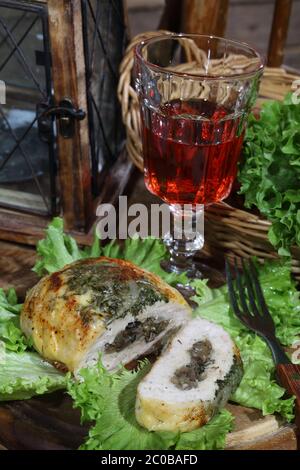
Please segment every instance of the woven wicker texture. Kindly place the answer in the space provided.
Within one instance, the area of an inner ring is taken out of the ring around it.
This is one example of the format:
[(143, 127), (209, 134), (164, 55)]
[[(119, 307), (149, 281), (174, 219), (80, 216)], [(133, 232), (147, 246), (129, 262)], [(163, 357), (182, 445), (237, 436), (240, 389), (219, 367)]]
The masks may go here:
[[(206, 241), (214, 252), (226, 252), (228, 258), (256, 256), (262, 261), (266, 259), (273, 259), (278, 256), (267, 236), (271, 223), (261, 217), (222, 202), (206, 208), (205, 225), (205, 231)], [(133, 87), (132, 76), (134, 61), (134, 48), (140, 41), (169, 32), (161, 31), (148, 32), (135, 36), (128, 47), (120, 67), (120, 77), (118, 89), (118, 95), (122, 110), (122, 118), (126, 128), (127, 136), (126, 146), (129, 157), (138, 168), (143, 172), (143, 164), (139, 107), (137, 95)], [(256, 105), (259, 109), (262, 103), (268, 99), (282, 100), (291, 89), (294, 81), (299, 79), (299, 75), (291, 74), (281, 68), (270, 68), (266, 67), (261, 82), (259, 96)], [(177, 72), (187, 72), (201, 74), (201, 71), (207, 71), (206, 56), (194, 43), (185, 41), (184, 45), (188, 63), (176, 67)], [(236, 73), (241, 73), (251, 66), (251, 62), (243, 56), (232, 55), (227, 58), (229, 69), (235, 68)], [(292, 247), (292, 271), (300, 281), (300, 247)], [(224, 73), (224, 62), (217, 59), (210, 61), (208, 73), (218, 75), (221, 66)], [(205, 88), (198, 93), (198, 97), (205, 97)]]

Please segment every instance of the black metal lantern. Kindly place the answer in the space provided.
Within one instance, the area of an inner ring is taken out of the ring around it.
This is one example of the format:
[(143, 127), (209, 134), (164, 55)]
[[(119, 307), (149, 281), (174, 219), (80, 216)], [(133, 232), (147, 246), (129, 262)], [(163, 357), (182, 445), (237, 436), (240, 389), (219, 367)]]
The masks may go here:
[(118, 69), (126, 43), (126, 32), (122, 0), (41, 0), (37, 1), (13, 0), (0, 0), (0, 79), (6, 84), (6, 103), (0, 106), (0, 237), (34, 243), (51, 217), (56, 214), (62, 214), (67, 228), (72, 231), (87, 232), (93, 220), (96, 204), (107, 196), (108, 192), (116, 194), (124, 185), (130, 170), (121, 157), (124, 136), (117, 96)]

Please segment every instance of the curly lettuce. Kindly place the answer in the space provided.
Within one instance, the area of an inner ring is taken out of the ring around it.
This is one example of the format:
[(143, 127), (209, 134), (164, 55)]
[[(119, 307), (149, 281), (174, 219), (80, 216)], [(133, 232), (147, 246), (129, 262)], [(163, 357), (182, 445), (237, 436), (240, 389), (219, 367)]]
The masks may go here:
[(34, 396), (52, 392), (66, 387), (66, 375), (60, 372), (50, 364), (42, 359), (36, 352), (21, 352), (17, 353), (6, 349), (4, 343), (0, 343), (0, 401), (17, 400), (21, 400), (28, 399)]
[(43, 360), (36, 352), (30, 351), (31, 347), (31, 343), (24, 335), (20, 328), (19, 317), (22, 305), (18, 303), (16, 293), (14, 289), (10, 289), (6, 292), (0, 288), (0, 401), (28, 399), (35, 395), (39, 395), (66, 387), (66, 377), (51, 365)]
[(160, 263), (162, 260), (166, 259), (168, 255), (166, 247), (157, 239), (149, 237), (145, 239), (135, 238), (126, 240), (122, 248), (116, 239), (105, 245), (101, 244), (96, 232), (94, 235), (94, 241), (91, 247), (79, 248), (74, 238), (64, 233), (63, 222), (61, 218), (57, 217), (47, 226), (45, 239), (39, 241), (37, 245), (37, 251), (38, 259), (33, 269), (40, 276), (62, 269), (65, 265), (78, 260), (86, 258), (103, 256), (127, 260), (132, 262), (144, 269), (154, 272), (171, 285), (175, 285), (179, 282), (184, 283), (188, 282), (185, 274), (168, 273), (161, 268)]
[(227, 433), (232, 429), (233, 417), (228, 411), (223, 410), (206, 425), (201, 428), (189, 433), (170, 432), (149, 432), (138, 424), (135, 417), (135, 404), (137, 387), (140, 381), (149, 370), (150, 364), (146, 361), (140, 364), (140, 368), (136, 371), (128, 371), (124, 369), (115, 373), (108, 373), (100, 362), (92, 368), (82, 369), (81, 374), (81, 381), (75, 382), (69, 377), (68, 391), (73, 399), (75, 406), (81, 408), (82, 421), (96, 421), (90, 429), (88, 437), (80, 449), (87, 450), (149, 450), (188, 449), (192, 450), (219, 449), (224, 447)]
[(269, 239), (273, 246), (277, 248), (280, 255), (289, 256), (291, 246), (296, 245), (300, 246), (300, 195), (299, 191), (300, 171), (300, 106), (292, 103), (290, 93), (283, 102), (269, 101), (263, 105), (259, 120), (254, 115), (250, 116), (245, 140), (243, 160), (240, 165), (238, 179), (241, 184), (240, 193), (245, 196), (245, 208), (257, 207), (260, 213), (273, 223), (269, 231)]
[(19, 321), (19, 316), (21, 309), (22, 305), (18, 303), (16, 294), (15, 290), (11, 288), (6, 292), (2, 289), (0, 289), (0, 341), (5, 344), (6, 349), (17, 352), (22, 352), (26, 350), (30, 343), (25, 337), (22, 332), (20, 328)]

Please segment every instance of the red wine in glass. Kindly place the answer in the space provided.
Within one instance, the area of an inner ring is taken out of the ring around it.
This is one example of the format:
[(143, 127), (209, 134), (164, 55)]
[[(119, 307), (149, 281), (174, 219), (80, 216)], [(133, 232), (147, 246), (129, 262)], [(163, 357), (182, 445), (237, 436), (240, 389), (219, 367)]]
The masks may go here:
[(142, 121), (142, 132), (145, 179), (148, 189), (163, 200), (169, 205), (171, 218), (170, 231), (164, 235), (164, 242), (170, 254), (169, 261), (163, 260), (162, 265), (167, 271), (178, 273), (186, 272), (190, 277), (208, 277), (193, 256), (203, 248), (205, 232), (203, 221), (204, 207), (223, 200), (229, 195), (237, 172), (237, 164), (241, 150), (248, 115), (256, 99), (259, 82), (264, 66), (264, 60), (257, 51), (245, 44), (208, 35), (182, 34), (162, 34), (161, 36), (144, 39), (135, 47), (135, 86), (139, 97)]
[(208, 205), (222, 200), (228, 196), (237, 173), (237, 164), (241, 150), (244, 136), (244, 130), (242, 116), (229, 111), (224, 107), (206, 100), (192, 100), (188, 101), (174, 100), (154, 109), (142, 102), (142, 131), (146, 186), (153, 193), (169, 204), (199, 204)]

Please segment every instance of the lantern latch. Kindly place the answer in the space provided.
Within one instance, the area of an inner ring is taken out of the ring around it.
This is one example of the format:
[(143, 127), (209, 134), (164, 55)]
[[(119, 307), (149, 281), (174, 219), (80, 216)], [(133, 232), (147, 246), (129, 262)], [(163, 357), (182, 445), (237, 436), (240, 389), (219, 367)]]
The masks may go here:
[(46, 103), (39, 103), (37, 107), (37, 111), (38, 125), (40, 138), (44, 141), (49, 142), (51, 138), (52, 132), (53, 116), (58, 120), (58, 126), (59, 134), (66, 139), (74, 137), (75, 127), (75, 120), (83, 120), (86, 116), (86, 112), (81, 109), (76, 109), (73, 105), (72, 101), (68, 99), (65, 99), (60, 102), (58, 106), (52, 106)]

